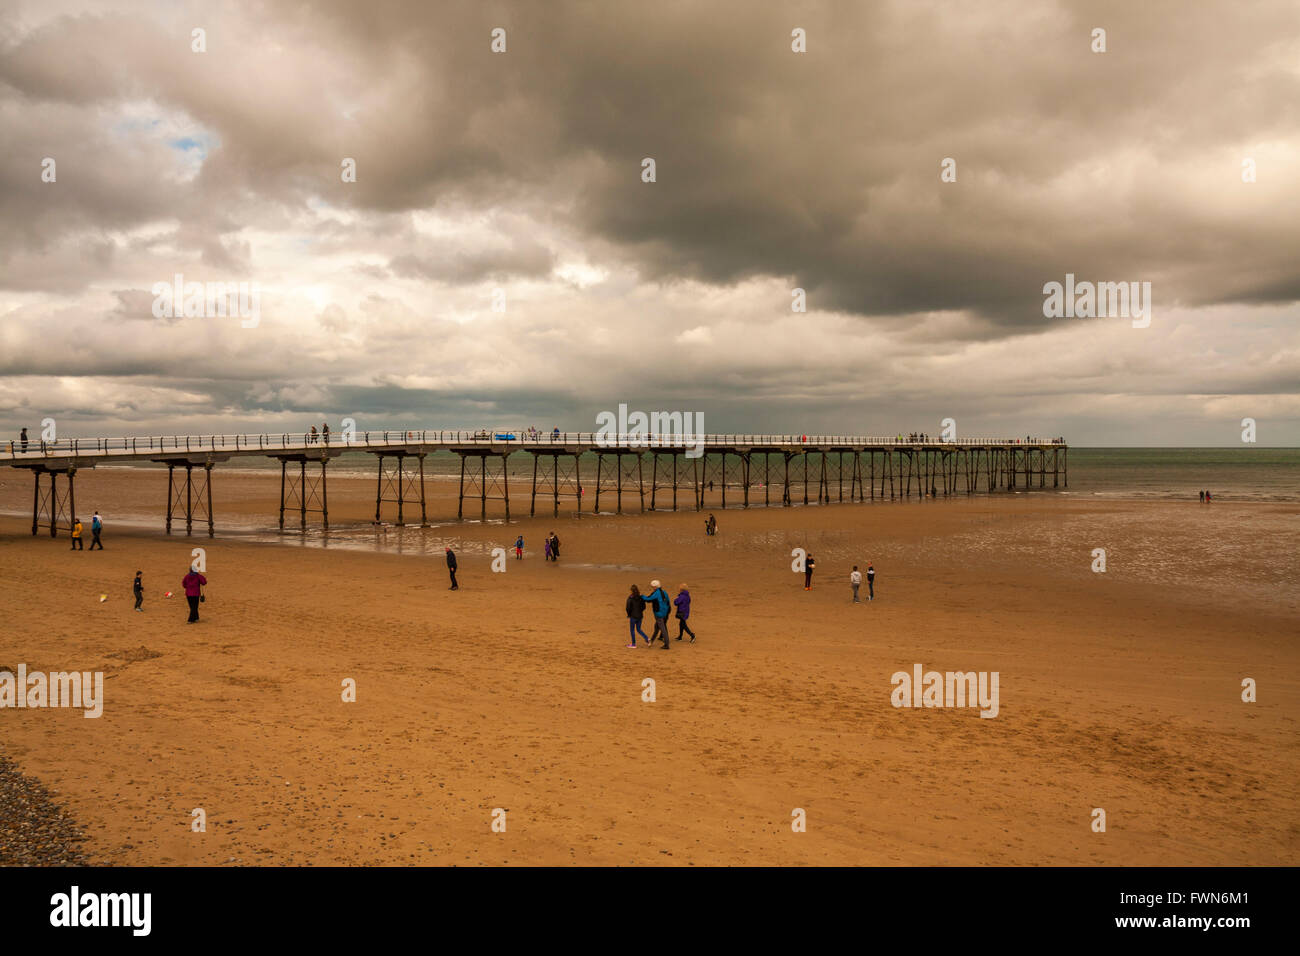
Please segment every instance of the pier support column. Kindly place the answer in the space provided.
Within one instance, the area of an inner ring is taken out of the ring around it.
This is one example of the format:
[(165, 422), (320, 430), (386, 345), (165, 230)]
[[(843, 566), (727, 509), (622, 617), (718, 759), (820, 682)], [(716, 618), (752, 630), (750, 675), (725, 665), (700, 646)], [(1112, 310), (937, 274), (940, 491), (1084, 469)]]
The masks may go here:
[[(61, 525), (65, 524), (70, 535), (73, 521), (76, 516), (75, 503), (75, 466), (69, 466), (64, 472), (68, 479), (66, 490), (60, 491), (57, 479), (58, 472), (36, 465), (33, 469), (34, 481), (32, 535), (36, 535), (43, 524), (47, 526), (51, 538), (58, 538)], [(41, 484), (41, 474), (49, 474), (48, 489), (42, 493)]]

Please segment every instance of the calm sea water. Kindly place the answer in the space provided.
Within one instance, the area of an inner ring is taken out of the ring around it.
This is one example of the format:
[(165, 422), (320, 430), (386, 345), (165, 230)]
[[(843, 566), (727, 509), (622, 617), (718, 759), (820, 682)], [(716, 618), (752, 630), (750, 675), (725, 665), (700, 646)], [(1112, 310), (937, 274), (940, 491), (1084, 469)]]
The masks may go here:
[(1209, 490), (1217, 500), (1300, 501), (1300, 448), (1163, 448), (1149, 449), (1127, 448), (1070, 448), (1070, 492), (1122, 498), (1197, 498), (1200, 490)]
[[(1300, 448), (1071, 448), (1069, 452), (1069, 489), (1059, 491), (1074, 496), (1092, 495), (1121, 498), (1196, 499), (1200, 490), (1209, 489), (1217, 500), (1300, 501)], [(375, 457), (363, 452), (349, 452), (330, 463), (330, 476), (374, 479), (378, 472)], [(459, 476), (460, 459), (452, 453), (435, 453), (426, 458), (425, 477), (452, 478)], [(279, 463), (273, 459), (248, 458), (222, 465), (222, 469), (261, 473), (279, 471)], [(511, 479), (531, 482), (532, 457), (518, 453), (510, 458)], [(580, 465), (585, 485), (594, 486), (596, 455), (585, 455)]]

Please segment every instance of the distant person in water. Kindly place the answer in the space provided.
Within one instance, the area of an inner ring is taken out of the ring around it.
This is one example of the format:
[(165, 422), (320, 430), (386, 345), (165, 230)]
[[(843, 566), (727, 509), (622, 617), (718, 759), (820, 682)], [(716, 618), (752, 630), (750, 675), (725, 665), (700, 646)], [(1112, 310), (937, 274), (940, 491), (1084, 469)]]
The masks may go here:
[(524, 539), (522, 535), (519, 535), (515, 543), (516, 560), (522, 560), (524, 545)]
[(450, 580), (450, 590), (458, 590), (457, 571), (458, 564), (456, 557), (453, 551), (450, 547), (446, 547), (445, 551), (446, 557), (446, 561), (449, 572)]
[(636, 639), (638, 634), (644, 639), (647, 645), (652, 643), (651, 638), (645, 634), (642, 628), (642, 623), (646, 607), (646, 600), (641, 594), (637, 585), (633, 584), (630, 588), (630, 592), (625, 604), (626, 613), (628, 618), (630, 643), (626, 647), (634, 649), (637, 645)]
[(696, 636), (687, 623), (690, 614), (691, 604), (691, 596), (687, 587), (684, 582), (679, 588), (679, 592), (673, 602), (676, 608), (675, 614), (679, 625), (679, 632), (675, 640), (682, 641), (683, 632), (690, 635), (690, 643), (695, 643)]
[(811, 582), (815, 565), (815, 559), (810, 552), (806, 557), (805, 568), (805, 583), (804, 590), (811, 590)]
[(194, 623), (199, 621), (199, 606), (203, 598), (202, 588), (207, 582), (205, 576), (190, 567), (182, 581), (183, 586), (189, 608), (189, 615), (187, 623)]

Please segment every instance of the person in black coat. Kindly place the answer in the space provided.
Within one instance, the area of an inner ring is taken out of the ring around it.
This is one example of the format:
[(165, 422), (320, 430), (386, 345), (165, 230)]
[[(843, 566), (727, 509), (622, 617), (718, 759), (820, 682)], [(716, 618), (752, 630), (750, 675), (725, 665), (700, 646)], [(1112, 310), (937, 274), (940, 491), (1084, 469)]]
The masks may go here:
[(641, 595), (638, 586), (634, 584), (630, 586), (630, 593), (626, 601), (625, 608), (628, 619), (630, 643), (626, 647), (633, 648), (637, 647), (636, 638), (638, 632), (648, 645), (652, 642), (650, 637), (645, 634), (641, 626), (646, 608), (645, 598)]
[(449, 590), (458, 590), (458, 584), (456, 575), (457, 569), (457, 560), (455, 555), (451, 548), (447, 546), (446, 551), (446, 560), (451, 582)]

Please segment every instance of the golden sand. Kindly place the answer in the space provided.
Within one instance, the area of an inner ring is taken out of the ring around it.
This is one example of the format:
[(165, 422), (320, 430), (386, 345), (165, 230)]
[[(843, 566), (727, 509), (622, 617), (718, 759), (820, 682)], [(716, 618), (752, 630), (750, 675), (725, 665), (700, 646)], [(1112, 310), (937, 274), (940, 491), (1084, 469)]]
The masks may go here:
[[(1293, 506), (1107, 502), (1043, 495), (719, 512), (720, 535), (706, 538), (701, 514), (687, 513), (543, 519), (332, 535), (328, 547), (290, 535), (280, 544), (122, 529), (116, 513), (161, 514), (166, 479), (103, 470), (79, 481), (78, 496), (106, 513), (105, 551), (72, 554), (65, 539), (31, 538), (29, 518), (0, 518), (0, 666), (105, 671), (104, 716), (90, 721), (74, 710), (0, 710), (0, 748), (53, 790), (86, 831), (92, 858), (122, 864), (1291, 864), (1300, 862), (1296, 520)], [(978, 709), (895, 709), (889, 677), (918, 663), (937, 670), (999, 672), (999, 716), (981, 720)], [(629, 583), (690, 584), (698, 644), (629, 650), (623, 606)], [(217, 516), (258, 515), (273, 525), (279, 477), (219, 476)], [(208, 595), (200, 625), (187, 625), (179, 584), (194, 546), (206, 548)], [(373, 483), (333, 481), (330, 516), (337, 525), (373, 515)], [(850, 604), (849, 568), (873, 561), (879, 573), (875, 603)], [(489, 549), (511, 546), (517, 532), (528, 539), (528, 558), (493, 574)], [(30, 508), (30, 485), (5, 476), (0, 509)], [(789, 567), (797, 545), (817, 556), (813, 591)], [(448, 592), (442, 542), (459, 549), (461, 591)], [(553, 527), (564, 542), (559, 564), (540, 560), (541, 537)], [(145, 570), (145, 614), (133, 613), (130, 586), (135, 569)], [(1241, 701), (1243, 678), (1258, 682), (1258, 702)], [(1093, 573), (1093, 548), (1107, 549), (1107, 573)], [(1093, 808), (1106, 810), (1106, 833), (1092, 831)], [(806, 811), (807, 832), (791, 832), (795, 808)], [(193, 809), (205, 810), (206, 833), (191, 831)], [(356, 680), (356, 703), (340, 700), (346, 678)], [(492, 832), (495, 808), (506, 810), (506, 832)], [(454, 500), (436, 497), (434, 512), (454, 515)], [(643, 701), (643, 679), (655, 680), (656, 701)]]

